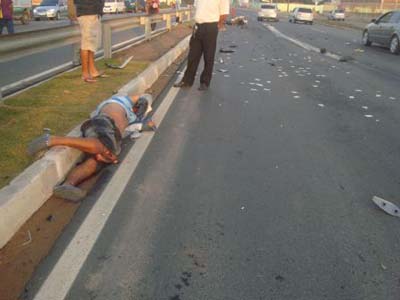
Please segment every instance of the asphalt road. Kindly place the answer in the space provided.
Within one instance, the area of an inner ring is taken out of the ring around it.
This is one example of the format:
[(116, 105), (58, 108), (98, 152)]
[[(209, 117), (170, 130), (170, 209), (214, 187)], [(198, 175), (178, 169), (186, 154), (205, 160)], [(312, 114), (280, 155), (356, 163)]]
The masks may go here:
[[(246, 29), (232, 28), (220, 35), (219, 46), (237, 45), (233, 54), (218, 54), (225, 62), (217, 63), (211, 89), (206, 92), (197, 92), (197, 84), (192, 89), (180, 91), (134, 174), (131, 178), (69, 292), (67, 299), (214, 300), (294, 300), (346, 299), (359, 300), (396, 300), (400, 298), (400, 239), (399, 220), (384, 213), (372, 204), (371, 199), (376, 194), (399, 205), (400, 179), (398, 168), (400, 164), (398, 130), (400, 123), (399, 64), (392, 63), (398, 58), (379, 48), (363, 49), (364, 53), (353, 53), (351, 49), (360, 47), (353, 40), (359, 38), (359, 33), (318, 26), (293, 25), (282, 22), (275, 25), (277, 29), (292, 37), (338, 52), (355, 54), (355, 62), (340, 63), (317, 53), (308, 51), (276, 36), (253, 17)], [(27, 298), (31, 298), (48, 274), (95, 201), (99, 189), (85, 201), (73, 223), (63, 235), (54, 250), (39, 269), (29, 286)]]

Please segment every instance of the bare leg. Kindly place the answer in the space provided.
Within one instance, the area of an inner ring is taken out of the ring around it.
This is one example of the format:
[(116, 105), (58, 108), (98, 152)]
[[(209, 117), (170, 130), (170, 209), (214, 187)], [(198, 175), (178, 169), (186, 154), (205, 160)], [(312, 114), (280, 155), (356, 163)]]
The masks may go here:
[(90, 157), (82, 163), (74, 168), (69, 174), (66, 179), (64, 183), (64, 184), (68, 184), (74, 186), (78, 185), (80, 183), (94, 174), (98, 171), (98, 167), (100, 166), (100, 163), (96, 161), (93, 157)]
[(94, 52), (90, 51), (88, 51), (88, 69), (89, 73), (92, 78), (98, 77), (100, 74), (95, 65), (94, 54)]
[(89, 65), (89, 55), (90, 51), (88, 50), (81, 50), (81, 55), (82, 73), (82, 77), (85, 78), (90, 78)]
[(108, 149), (96, 138), (69, 137), (50, 136), (48, 144), (49, 147), (58, 146), (66, 146), (71, 147), (90, 154), (98, 154), (106, 152)]

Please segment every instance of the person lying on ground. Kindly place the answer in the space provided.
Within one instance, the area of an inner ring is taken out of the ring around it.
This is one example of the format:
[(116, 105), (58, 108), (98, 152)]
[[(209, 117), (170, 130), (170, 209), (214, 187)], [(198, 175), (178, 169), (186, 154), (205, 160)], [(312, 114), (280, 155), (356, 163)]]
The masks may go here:
[(54, 188), (54, 195), (61, 198), (72, 201), (79, 201), (86, 196), (86, 192), (76, 186), (96, 173), (107, 164), (118, 163), (118, 156), (121, 150), (121, 143), (123, 136), (130, 133), (129, 129), (134, 127), (140, 130), (155, 130), (156, 128), (154, 123), (149, 116), (151, 110), (152, 96), (148, 94), (138, 96), (121, 96), (115, 95), (99, 104), (92, 116), (81, 125), (82, 137), (55, 136), (47, 133), (31, 141), (28, 147), (28, 154), (32, 156), (50, 148), (56, 146), (66, 146), (74, 148), (86, 153), (84, 160), (71, 171), (64, 182)]

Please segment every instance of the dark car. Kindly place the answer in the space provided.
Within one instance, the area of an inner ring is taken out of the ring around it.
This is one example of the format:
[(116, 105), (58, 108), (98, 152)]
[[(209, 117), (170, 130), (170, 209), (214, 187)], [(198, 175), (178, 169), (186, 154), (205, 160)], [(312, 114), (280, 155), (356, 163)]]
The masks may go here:
[(391, 53), (396, 54), (400, 54), (400, 11), (392, 11), (382, 15), (377, 20), (373, 19), (369, 25), (368, 24), (364, 31), (363, 30), (362, 42), (365, 46), (369, 46), (373, 43), (379, 44), (389, 48)]
[(135, 13), (137, 12), (136, 4), (136, 0), (125, 0), (126, 12), (130, 12)]

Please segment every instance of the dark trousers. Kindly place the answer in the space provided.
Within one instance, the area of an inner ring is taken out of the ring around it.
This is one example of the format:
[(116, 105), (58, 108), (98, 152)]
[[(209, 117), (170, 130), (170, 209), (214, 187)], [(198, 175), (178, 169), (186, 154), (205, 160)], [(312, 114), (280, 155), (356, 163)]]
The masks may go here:
[(8, 34), (12, 34), (14, 33), (14, 29), (13, 20), (11, 19), (0, 19), (0, 35), (2, 34), (3, 30), (4, 27), (8, 28), (7, 29)]
[(190, 40), (190, 46), (188, 58), (187, 68), (184, 75), (183, 80), (186, 84), (192, 85), (194, 81), (198, 66), (202, 55), (203, 55), (204, 59), (204, 69), (201, 75), (200, 79), (200, 83), (204, 83), (208, 87), (211, 81), (214, 63), (215, 54), (217, 42), (218, 30), (218, 23), (216, 22), (214, 23), (210, 23), (196, 24), (194, 28), (192, 36)]

